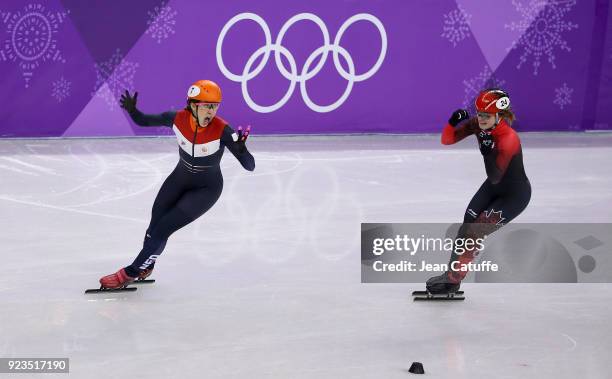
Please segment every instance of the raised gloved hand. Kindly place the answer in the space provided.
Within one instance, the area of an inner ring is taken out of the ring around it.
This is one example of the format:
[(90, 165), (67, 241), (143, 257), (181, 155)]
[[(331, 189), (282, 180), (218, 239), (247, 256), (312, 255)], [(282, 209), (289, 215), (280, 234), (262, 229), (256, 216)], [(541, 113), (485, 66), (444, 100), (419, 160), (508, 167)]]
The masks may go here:
[(485, 130), (481, 130), (478, 134), (479, 147), (480, 151), (483, 156), (488, 155), (495, 147), (495, 141), (494, 141), (492, 133), (489, 132)]
[(464, 109), (459, 109), (454, 112), (453, 113), (448, 121), (448, 123), (454, 127), (458, 125), (459, 123), (468, 119), (469, 117), (468, 111)]
[(138, 92), (135, 92), (133, 98), (130, 94), (127, 90), (126, 90), (124, 94), (121, 95), (120, 102), (120, 106), (125, 109), (128, 113), (132, 113), (136, 111), (136, 107)]
[(246, 149), (245, 143), (250, 133), (251, 127), (249, 124), (246, 129), (243, 131), (242, 126), (239, 126), (237, 133), (238, 137), (236, 143), (238, 147), (240, 153), (244, 152)]

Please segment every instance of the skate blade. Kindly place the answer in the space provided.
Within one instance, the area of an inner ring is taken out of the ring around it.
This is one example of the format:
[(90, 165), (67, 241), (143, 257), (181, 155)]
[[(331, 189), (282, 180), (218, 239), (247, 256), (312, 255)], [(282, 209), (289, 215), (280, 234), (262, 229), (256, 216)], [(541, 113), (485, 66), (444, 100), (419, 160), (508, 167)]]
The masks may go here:
[(123, 287), (125, 288), (113, 289), (100, 288), (98, 289), (89, 289), (85, 290), (85, 294), (96, 293), (104, 293), (125, 292), (132, 292), (137, 290), (137, 288), (133, 287)]
[(143, 279), (141, 280), (136, 280), (129, 284), (142, 284), (151, 283), (155, 283), (155, 279)]
[[(412, 294), (412, 296), (426, 296), (430, 294), (426, 291), (413, 291)], [(460, 290), (453, 293), (456, 295), (463, 295), (464, 293), (464, 291)], [(436, 295), (439, 296), (446, 296), (446, 294), (442, 295)], [(435, 294), (434, 296), (436, 296)]]
[(457, 296), (437, 295), (432, 295), (428, 296), (420, 296), (414, 297), (413, 301), (461, 301), (465, 300), (465, 297), (461, 296)]

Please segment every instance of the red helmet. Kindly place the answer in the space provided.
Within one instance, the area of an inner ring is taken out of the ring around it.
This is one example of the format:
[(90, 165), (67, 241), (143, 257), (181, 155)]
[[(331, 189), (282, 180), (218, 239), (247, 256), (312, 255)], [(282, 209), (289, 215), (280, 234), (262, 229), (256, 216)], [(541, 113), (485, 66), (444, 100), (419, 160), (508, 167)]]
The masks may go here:
[(508, 109), (510, 106), (510, 100), (506, 92), (500, 89), (487, 89), (480, 92), (476, 99), (475, 104), (477, 112), (488, 113), (495, 114), (502, 110)]

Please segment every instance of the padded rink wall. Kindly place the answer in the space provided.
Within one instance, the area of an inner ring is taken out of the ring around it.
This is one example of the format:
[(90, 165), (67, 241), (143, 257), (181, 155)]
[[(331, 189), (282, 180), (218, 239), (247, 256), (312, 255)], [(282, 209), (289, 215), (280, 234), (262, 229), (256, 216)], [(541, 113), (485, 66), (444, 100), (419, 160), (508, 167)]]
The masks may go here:
[(364, 133), (411, 133), (438, 132), (454, 108), (469, 107), (478, 90), (487, 86), (500, 86), (509, 91), (518, 120), (515, 127), (521, 131), (572, 131), (612, 129), (612, 10), (608, 0), (511, 0), (495, 1), (467, 0), (368, 0), (250, 1), (212, 2), (177, 0), (104, 1), (56, 0), (40, 1), (5, 0), (0, 3), (0, 137), (65, 137), (163, 135), (171, 133), (168, 128), (138, 128), (117, 105), (120, 93), (125, 89), (139, 90), (139, 108), (148, 114), (183, 108), (188, 86), (197, 79), (212, 79), (221, 85), (225, 99), (218, 114), (235, 126), (251, 124), (257, 134)]

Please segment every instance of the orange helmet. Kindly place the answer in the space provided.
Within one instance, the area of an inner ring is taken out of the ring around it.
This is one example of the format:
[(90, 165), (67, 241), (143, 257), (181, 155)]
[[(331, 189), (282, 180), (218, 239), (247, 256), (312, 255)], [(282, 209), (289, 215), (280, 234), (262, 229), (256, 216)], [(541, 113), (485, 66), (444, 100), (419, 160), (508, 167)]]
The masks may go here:
[(192, 85), (190, 87), (188, 91), (188, 101), (192, 101), (192, 100), (204, 102), (216, 103), (220, 103), (222, 99), (221, 89), (217, 84), (212, 81), (208, 80), (198, 80)]
[(475, 104), (477, 112), (488, 113), (497, 113), (502, 110), (510, 108), (510, 101), (507, 93), (500, 89), (494, 88), (490, 88), (492, 89), (487, 89), (480, 92), (476, 99)]

